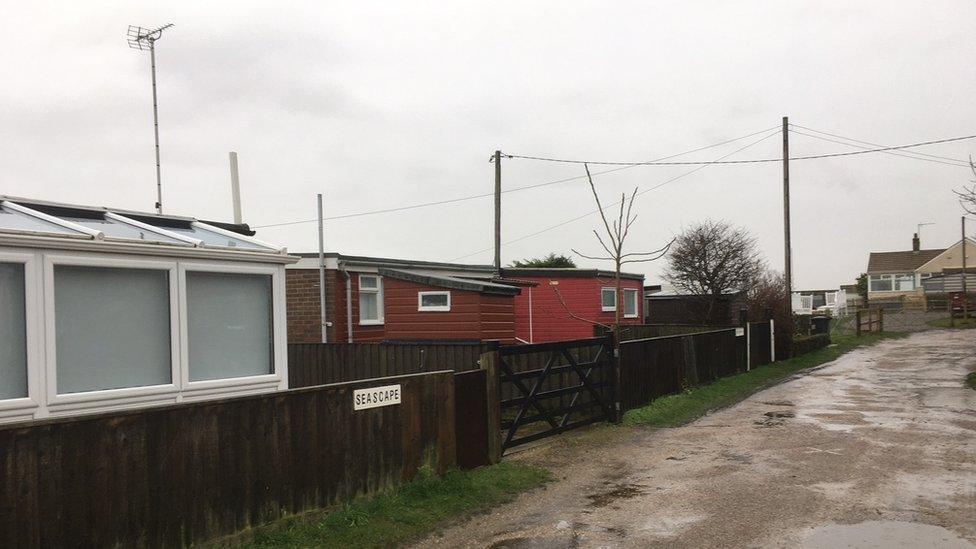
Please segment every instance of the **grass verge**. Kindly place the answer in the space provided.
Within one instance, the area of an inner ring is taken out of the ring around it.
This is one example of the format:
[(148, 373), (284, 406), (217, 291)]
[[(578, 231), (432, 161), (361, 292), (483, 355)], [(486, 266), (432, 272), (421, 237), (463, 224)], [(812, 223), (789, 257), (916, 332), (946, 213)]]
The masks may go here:
[(975, 371), (968, 374), (966, 378), (966, 385), (975, 390), (976, 390), (976, 371)]
[(928, 325), (939, 328), (962, 329), (972, 329), (976, 328), (976, 318), (969, 318), (963, 319), (961, 318), (955, 319), (951, 326), (949, 318), (943, 318), (941, 319), (936, 319), (928, 322)]
[(719, 379), (712, 384), (691, 388), (679, 394), (660, 397), (643, 407), (625, 412), (623, 424), (657, 427), (676, 427), (690, 422), (713, 410), (729, 406), (744, 399), (758, 390), (798, 372), (833, 360), (856, 347), (873, 344), (884, 339), (904, 337), (902, 333), (872, 333), (857, 337), (852, 335), (832, 336), (832, 345), (801, 356), (759, 367), (748, 372)]
[(541, 485), (551, 479), (551, 474), (544, 469), (503, 462), (492, 466), (470, 471), (452, 471), (439, 477), (424, 469), (416, 479), (391, 491), (352, 502), (324, 515), (320, 514), (292, 517), (255, 529), (253, 538), (245, 547), (332, 547), (355, 548), (389, 547), (430, 531), (443, 521), (487, 508), (512, 499), (521, 492)]

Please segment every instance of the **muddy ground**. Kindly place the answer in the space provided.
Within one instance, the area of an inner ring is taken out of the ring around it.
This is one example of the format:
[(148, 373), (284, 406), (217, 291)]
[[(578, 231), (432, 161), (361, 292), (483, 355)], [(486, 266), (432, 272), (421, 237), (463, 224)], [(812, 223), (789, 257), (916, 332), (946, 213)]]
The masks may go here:
[(558, 480), (513, 502), (445, 529), (418, 544), (427, 547), (882, 547), (976, 547), (976, 391), (963, 386), (963, 377), (976, 368), (976, 331), (931, 331), (851, 352), (831, 364), (757, 394), (743, 402), (681, 428), (656, 430), (600, 427), (559, 437), (505, 459), (542, 465), (555, 472)]

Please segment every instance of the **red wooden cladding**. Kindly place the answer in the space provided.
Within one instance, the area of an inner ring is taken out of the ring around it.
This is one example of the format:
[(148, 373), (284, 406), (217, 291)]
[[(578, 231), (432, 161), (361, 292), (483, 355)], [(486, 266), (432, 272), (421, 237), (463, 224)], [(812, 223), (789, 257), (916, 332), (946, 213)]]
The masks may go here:
[[(601, 300), (601, 289), (613, 287), (615, 283), (611, 277), (581, 277), (527, 276), (519, 274), (517, 279), (538, 282), (538, 287), (526, 288), (514, 298), (515, 310), (516, 336), (524, 341), (541, 342), (562, 341), (592, 337), (594, 324), (613, 325), (615, 313), (602, 311)], [(636, 318), (624, 318), (621, 313), (621, 324), (641, 324), (643, 311), (642, 284), (640, 280), (622, 279), (622, 288), (638, 290), (638, 313)], [(530, 331), (529, 307), (530, 291), (532, 304), (532, 326)], [(556, 294), (557, 290), (566, 304), (564, 308)], [(559, 285), (551, 286), (550, 281), (557, 281)], [(572, 315), (586, 319), (581, 320)]]
[[(385, 277), (386, 340), (494, 340), (510, 343), (515, 342), (514, 304), (511, 296), (494, 295), (464, 290), (441, 288)], [(444, 291), (450, 293), (450, 311), (420, 311), (418, 305), (419, 292)]]
[[(0, 547), (162, 547), (185, 546), (231, 533), (287, 515), (351, 500), (355, 496), (385, 489), (411, 478), (429, 456), (440, 473), (456, 465), (453, 374), (445, 372), (295, 390), (265, 395), (69, 419), (47, 420), (26, 425), (0, 426)], [(402, 404), (354, 412), (351, 398), (354, 389), (396, 383), (402, 385)]]

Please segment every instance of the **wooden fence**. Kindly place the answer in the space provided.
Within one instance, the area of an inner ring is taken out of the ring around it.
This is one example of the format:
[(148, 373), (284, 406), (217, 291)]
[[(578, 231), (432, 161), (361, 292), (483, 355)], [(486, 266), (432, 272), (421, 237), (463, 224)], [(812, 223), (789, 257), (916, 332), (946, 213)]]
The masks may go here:
[(734, 328), (692, 334), (625, 341), (620, 344), (619, 369), (619, 399), (622, 411), (641, 406), (660, 396), (679, 392), (685, 387), (713, 381), (718, 378), (746, 370), (744, 347)]
[[(717, 330), (732, 327), (727, 326), (688, 325), (683, 324), (641, 324), (637, 325), (621, 325), (618, 340), (622, 342), (631, 340), (678, 335), (683, 335)], [(606, 333), (606, 329), (602, 326), (594, 326), (594, 337), (603, 337)]]
[(772, 333), (772, 327), (769, 321), (764, 321), (760, 322), (753, 322), (748, 324), (749, 332), (749, 362), (748, 367), (749, 369), (768, 364), (773, 361), (773, 350), (771, 345)]
[(884, 308), (877, 309), (858, 310), (855, 315), (856, 336), (860, 336), (864, 332), (884, 332)]
[(479, 369), (478, 361), (481, 354), (490, 348), (491, 344), (471, 343), (454, 344), (450, 343), (399, 343), (395, 344), (347, 343), (288, 344), (289, 376), (289, 388), (296, 388), (351, 381), (442, 370), (467, 371)]
[[(68, 419), (45, 420), (29, 424), (0, 426), (0, 547), (160, 547), (187, 546), (305, 510), (324, 507), (409, 480), (429, 457), (439, 473), (455, 466), (454, 382), (450, 371), (316, 387), (262, 395)], [(392, 384), (401, 385), (401, 404), (353, 411), (353, 390)]]

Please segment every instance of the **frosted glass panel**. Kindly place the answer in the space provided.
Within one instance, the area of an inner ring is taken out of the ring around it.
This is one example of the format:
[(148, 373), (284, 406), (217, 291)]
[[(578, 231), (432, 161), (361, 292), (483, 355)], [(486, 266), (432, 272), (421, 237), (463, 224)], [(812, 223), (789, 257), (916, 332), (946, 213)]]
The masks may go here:
[(169, 244), (182, 245), (182, 241), (163, 235), (140, 228), (136, 226), (109, 218), (97, 219), (64, 217), (65, 220), (96, 230), (101, 231), (107, 238), (122, 238)]
[(23, 264), (7, 263), (0, 263), (0, 400), (28, 396), (27, 389), (26, 322), (25, 273)]
[(232, 274), (226, 273), (186, 272), (189, 377), (191, 381), (221, 379), (273, 373), (272, 279), (270, 275)]
[(63, 394), (97, 390), (168, 384), (172, 382), (171, 361), (169, 273), (161, 270), (109, 268), (59, 265), (54, 268), (57, 380), (58, 393)]
[(201, 240), (205, 246), (211, 246), (237, 248), (265, 251), (277, 251), (272, 248), (265, 247), (242, 239), (227, 236), (199, 227), (166, 227), (166, 230)]

